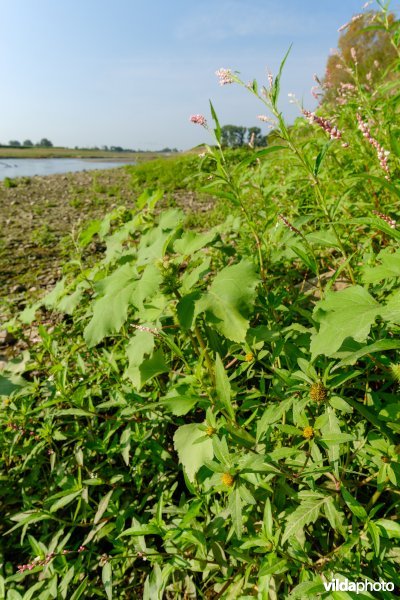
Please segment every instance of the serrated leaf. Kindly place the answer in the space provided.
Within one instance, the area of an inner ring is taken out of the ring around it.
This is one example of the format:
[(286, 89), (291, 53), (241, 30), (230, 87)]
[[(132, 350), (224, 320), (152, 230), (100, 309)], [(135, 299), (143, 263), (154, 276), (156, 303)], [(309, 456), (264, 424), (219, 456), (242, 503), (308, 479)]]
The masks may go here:
[(212, 440), (204, 435), (204, 431), (200, 429), (198, 424), (192, 423), (179, 427), (174, 434), (174, 447), (178, 454), (179, 460), (182, 464), (188, 477), (189, 481), (193, 482), (197, 471), (204, 465), (206, 461), (212, 460), (214, 454)]
[(380, 253), (379, 258), (382, 264), (371, 267), (365, 267), (363, 271), (363, 279), (365, 283), (375, 283), (387, 279), (396, 277), (400, 277), (400, 250), (398, 250), (394, 253), (389, 254), (388, 252)]
[(332, 356), (340, 347), (346, 338), (351, 338), (359, 342), (365, 342), (371, 327), (380, 312), (381, 307), (367, 291), (360, 286), (353, 286), (337, 292), (328, 292), (324, 300), (317, 303), (314, 312), (314, 319), (320, 324), (319, 331), (312, 335), (310, 347), (313, 359), (319, 355)]
[(320, 511), (325, 502), (325, 497), (318, 494), (313, 494), (304, 499), (296, 509), (289, 516), (286, 523), (286, 527), (282, 537), (281, 543), (283, 544), (292, 536), (299, 532), (301, 532), (304, 526), (314, 522), (318, 519)]
[(228, 339), (238, 342), (244, 342), (249, 324), (248, 319), (256, 297), (256, 290), (259, 280), (253, 264), (244, 260), (238, 264), (226, 267), (217, 274), (208, 291), (198, 302), (198, 312), (206, 312), (208, 323), (214, 327)]

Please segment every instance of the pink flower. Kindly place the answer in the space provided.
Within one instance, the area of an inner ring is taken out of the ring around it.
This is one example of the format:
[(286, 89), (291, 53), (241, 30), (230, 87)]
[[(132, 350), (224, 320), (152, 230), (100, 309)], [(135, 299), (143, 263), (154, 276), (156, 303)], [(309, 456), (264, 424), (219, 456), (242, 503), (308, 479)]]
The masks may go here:
[(199, 114), (195, 114), (197, 115), (193, 115), (190, 117), (190, 121), (195, 124), (198, 124), (204, 127), (207, 127), (207, 122), (206, 118), (203, 115)]
[(233, 83), (232, 71), (229, 69), (219, 68), (221, 69), (217, 70), (215, 74), (216, 74), (219, 79), (219, 83), (221, 86)]
[(311, 124), (314, 123), (318, 124), (322, 128), (328, 133), (331, 139), (340, 139), (342, 136), (342, 132), (334, 125), (328, 120), (318, 116), (314, 113), (307, 110), (302, 110), (303, 113)]
[(385, 178), (386, 180), (390, 180), (390, 172), (388, 164), (388, 157), (390, 154), (390, 152), (384, 149), (379, 143), (372, 135), (369, 127), (367, 123), (362, 120), (361, 116), (357, 112), (356, 116), (358, 123), (358, 128), (371, 145), (375, 148), (380, 165), (383, 171), (386, 173)]

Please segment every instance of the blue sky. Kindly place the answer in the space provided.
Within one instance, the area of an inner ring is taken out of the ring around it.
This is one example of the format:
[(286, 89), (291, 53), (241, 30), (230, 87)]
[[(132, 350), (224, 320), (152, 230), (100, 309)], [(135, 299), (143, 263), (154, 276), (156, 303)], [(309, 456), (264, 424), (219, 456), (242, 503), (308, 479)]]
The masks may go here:
[(292, 91), (311, 109), (315, 104), (310, 93), (314, 73), (323, 74), (328, 54), (337, 44), (337, 29), (362, 8), (363, 0), (15, 0), (0, 0), (0, 75), (2, 86), (0, 97), (0, 143), (7, 143), (11, 139), (37, 141), (46, 136), (56, 145), (74, 146), (115, 145), (132, 148), (157, 149), (167, 146), (185, 149), (208, 140), (205, 130), (188, 122), (192, 113), (209, 115), (208, 100), (212, 99), (222, 124), (232, 123), (247, 126), (260, 125), (256, 117), (265, 110), (243, 89), (236, 86), (219, 86), (214, 72), (221, 67), (238, 70), (245, 81), (255, 78), (265, 84), (267, 67), (276, 73), (281, 59), (292, 42), (293, 48), (284, 72), (281, 107), (290, 120), (297, 116), (297, 109), (288, 103), (287, 94)]

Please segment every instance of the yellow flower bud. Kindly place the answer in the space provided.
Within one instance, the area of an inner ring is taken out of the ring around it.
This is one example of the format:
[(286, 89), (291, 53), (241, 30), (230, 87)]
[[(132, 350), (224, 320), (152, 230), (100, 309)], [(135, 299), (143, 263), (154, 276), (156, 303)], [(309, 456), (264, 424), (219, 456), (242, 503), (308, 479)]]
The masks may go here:
[(229, 473), (224, 473), (221, 475), (221, 479), (223, 484), (229, 486), (227, 487), (232, 487), (234, 482), (234, 480), (233, 476)]
[(311, 439), (314, 435), (314, 432), (313, 427), (309, 426), (308, 426), (303, 429), (303, 437), (307, 439)]
[(310, 389), (310, 398), (314, 401), (319, 402), (325, 400), (327, 396), (327, 390), (322, 383), (323, 382), (316, 382), (318, 383), (313, 383)]

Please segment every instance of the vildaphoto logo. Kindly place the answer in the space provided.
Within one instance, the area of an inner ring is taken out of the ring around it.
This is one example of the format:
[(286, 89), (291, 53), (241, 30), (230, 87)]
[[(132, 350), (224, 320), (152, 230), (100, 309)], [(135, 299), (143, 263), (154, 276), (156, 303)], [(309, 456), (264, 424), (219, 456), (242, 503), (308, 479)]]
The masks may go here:
[(345, 580), (334, 579), (329, 582), (324, 582), (325, 591), (352, 591), (358, 594), (367, 591), (371, 591), (375, 592), (382, 591), (393, 591), (395, 586), (393, 582), (386, 582), (381, 579), (377, 582), (369, 581), (365, 579), (364, 581), (351, 581), (346, 578)]

